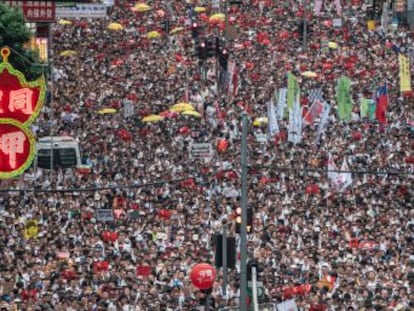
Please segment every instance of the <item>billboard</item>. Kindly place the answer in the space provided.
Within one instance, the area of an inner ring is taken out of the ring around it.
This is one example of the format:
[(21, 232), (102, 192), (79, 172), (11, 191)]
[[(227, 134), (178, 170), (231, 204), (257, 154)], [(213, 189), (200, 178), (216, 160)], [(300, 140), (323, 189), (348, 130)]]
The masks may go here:
[(55, 1), (34, 1), (18, 0), (20, 1), (12, 0), (3, 0), (4, 3), (12, 7), (16, 7), (21, 9), (26, 20), (30, 22), (54, 22), (55, 18), (56, 6)]

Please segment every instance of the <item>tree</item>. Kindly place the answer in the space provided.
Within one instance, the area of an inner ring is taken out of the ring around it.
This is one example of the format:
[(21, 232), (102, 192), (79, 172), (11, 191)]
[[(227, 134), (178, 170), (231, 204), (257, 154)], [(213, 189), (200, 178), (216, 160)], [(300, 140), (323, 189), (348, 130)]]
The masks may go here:
[(22, 72), (26, 77), (29, 82), (38, 78), (42, 75), (43, 68), (39, 63), (38, 53), (29, 49), (24, 46), (31, 39), (32, 35), (29, 29), (26, 25), (26, 22), (20, 9), (13, 8), (1, 2), (0, 3), (0, 47), (7, 46), (11, 48), (11, 54), (8, 61), (18, 70)]

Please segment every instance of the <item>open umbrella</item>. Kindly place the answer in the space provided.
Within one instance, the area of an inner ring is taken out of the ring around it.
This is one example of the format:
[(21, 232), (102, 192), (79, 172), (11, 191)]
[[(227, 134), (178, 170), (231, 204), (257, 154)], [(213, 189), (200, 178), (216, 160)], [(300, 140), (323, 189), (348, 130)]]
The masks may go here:
[(63, 19), (62, 19), (58, 21), (58, 24), (61, 25), (71, 25), (72, 23), (71, 21)]
[(138, 3), (134, 6), (134, 10), (138, 12), (146, 12), (151, 10), (151, 7), (148, 5), (144, 3)]
[(73, 56), (77, 54), (77, 52), (73, 50), (67, 50), (63, 51), (58, 55), (66, 57), (69, 56)]
[(198, 13), (202, 13), (206, 11), (206, 8), (204, 7), (195, 7), (194, 11)]
[(201, 117), (201, 114), (198, 112), (194, 110), (188, 110), (184, 111), (180, 114), (188, 116), (193, 116), (199, 118)]
[(112, 114), (117, 112), (117, 110), (113, 108), (103, 108), (99, 110), (96, 112), (99, 114)]
[(122, 30), (124, 28), (121, 24), (113, 22), (114, 23), (112, 23), (107, 26), (107, 29), (112, 30), (119, 31), (117, 30)]
[(253, 125), (257, 127), (268, 123), (268, 119), (265, 117), (258, 117), (260, 118), (256, 118), (253, 122)]
[(182, 32), (184, 29), (184, 27), (175, 27), (168, 33), (171, 35), (172, 35)]
[(147, 123), (157, 122), (162, 120), (165, 118), (159, 115), (150, 115), (145, 117), (140, 121)]
[(209, 21), (211, 22), (215, 21), (214, 22), (224, 21), (225, 19), (225, 14), (221, 13), (217, 13), (210, 16)]
[(181, 112), (190, 110), (194, 110), (194, 108), (191, 104), (182, 102), (184, 103), (179, 103), (175, 105), (174, 105), (169, 109), (172, 111), (177, 112)]
[(153, 39), (157, 38), (161, 36), (161, 33), (157, 31), (151, 31), (146, 34), (148, 35), (146, 35), (148, 39)]
[(305, 77), (314, 78), (312, 77), (317, 77), (317, 73), (310, 71), (304, 71), (306, 72), (302, 72), (301, 75)]
[(334, 42), (329, 42), (328, 45), (329, 48), (333, 49), (337, 49), (338, 48), (338, 44)]

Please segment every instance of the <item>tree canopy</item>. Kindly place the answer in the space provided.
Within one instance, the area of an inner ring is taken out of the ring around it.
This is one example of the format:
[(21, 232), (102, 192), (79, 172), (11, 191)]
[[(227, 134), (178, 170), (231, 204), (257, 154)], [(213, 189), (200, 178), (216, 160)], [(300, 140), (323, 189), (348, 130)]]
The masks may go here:
[(25, 44), (28, 43), (32, 36), (30, 30), (27, 26), (23, 14), (19, 9), (10, 7), (0, 1), (0, 47), (7, 46), (11, 48), (11, 54), (9, 58), (9, 62), (26, 76), (27, 80), (34, 80), (41, 76), (42, 72), (42, 67), (38, 65), (39, 59), (37, 52), (31, 50), (25, 47)]

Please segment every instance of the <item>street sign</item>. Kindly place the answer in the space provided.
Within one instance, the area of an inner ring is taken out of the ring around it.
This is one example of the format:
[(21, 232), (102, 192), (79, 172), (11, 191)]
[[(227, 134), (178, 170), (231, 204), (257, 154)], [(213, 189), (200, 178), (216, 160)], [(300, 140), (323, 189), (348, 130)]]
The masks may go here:
[(31, 1), (21, 0), (17, 1), (5, 0), (3, 2), (8, 5), (12, 7), (20, 8), (22, 11), (25, 19), (30, 22), (54, 22), (56, 17), (55, 12), (56, 14), (56, 8), (55, 1)]

